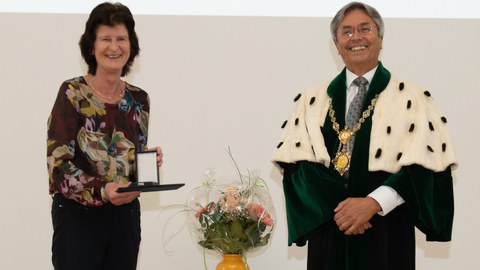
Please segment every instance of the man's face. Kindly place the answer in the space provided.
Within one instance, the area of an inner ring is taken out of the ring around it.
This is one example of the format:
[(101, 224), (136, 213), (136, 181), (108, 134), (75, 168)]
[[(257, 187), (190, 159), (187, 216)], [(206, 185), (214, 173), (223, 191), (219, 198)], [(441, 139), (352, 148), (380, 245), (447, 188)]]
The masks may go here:
[(382, 48), (382, 39), (378, 35), (378, 30), (373, 20), (362, 10), (353, 10), (346, 15), (340, 25), (337, 31), (337, 41), (336, 45), (338, 53), (340, 54), (347, 68), (356, 74), (360, 76), (372, 69), (378, 64), (379, 55)]

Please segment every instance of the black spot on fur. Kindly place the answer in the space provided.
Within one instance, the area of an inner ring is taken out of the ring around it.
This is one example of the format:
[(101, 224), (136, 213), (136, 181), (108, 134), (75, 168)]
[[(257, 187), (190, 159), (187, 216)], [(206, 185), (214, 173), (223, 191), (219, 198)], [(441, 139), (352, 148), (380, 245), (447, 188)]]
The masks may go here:
[(285, 126), (287, 125), (288, 120), (285, 120), (282, 125), (281, 127), (282, 129), (286, 127)]
[(300, 99), (301, 95), (301, 93), (300, 93), (294, 98), (294, 102), (296, 102)]
[(431, 93), (428, 91), (424, 91), (424, 93), (427, 97), (431, 97)]
[(315, 101), (315, 97), (312, 97), (310, 100), (310, 106), (311, 104), (312, 106)]
[(405, 85), (404, 84), (402, 81), (399, 85), (399, 90), (402, 91), (403, 90)]
[(298, 125), (299, 121), (299, 119), (297, 117), (295, 120), (295, 125)]
[(280, 148), (283, 144), (283, 142), (280, 142), (277, 146), (277, 148)]
[(434, 127), (432, 122), (429, 122), (429, 129), (432, 131), (434, 131)]
[(400, 160), (403, 154), (400, 152), (397, 154), (397, 161)]
[(412, 122), (409, 128), (409, 132), (413, 132), (415, 127), (415, 124), (413, 123)]
[(434, 152), (433, 148), (429, 145), (427, 145), (427, 149), (431, 152), (433, 153)]
[(391, 128), (389, 125), (387, 128), (387, 134), (390, 134), (391, 132)]
[(380, 157), (382, 153), (382, 151), (380, 147), (379, 149), (377, 149), (375, 156), (375, 158), (378, 158), (376, 159), (380, 158)]
[(443, 123), (447, 123), (447, 121), (446, 117), (442, 116), (441, 119)]
[(412, 104), (411, 100), (408, 100), (407, 105), (407, 109), (410, 109)]
[(299, 142), (298, 141), (295, 145), (297, 146), (295, 147), (300, 147), (301, 143)]
[(447, 147), (446, 143), (443, 143), (442, 146), (442, 152), (445, 152), (446, 151), (446, 147)]

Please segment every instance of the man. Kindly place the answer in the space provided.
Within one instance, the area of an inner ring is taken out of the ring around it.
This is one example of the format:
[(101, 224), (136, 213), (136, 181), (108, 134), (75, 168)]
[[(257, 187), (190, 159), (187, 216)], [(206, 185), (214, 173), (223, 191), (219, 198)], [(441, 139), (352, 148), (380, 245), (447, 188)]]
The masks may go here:
[(453, 190), (451, 169), (457, 165), (446, 123), (446, 118), (441, 115), (433, 103), (430, 93), (418, 86), (394, 77), (379, 61), (384, 31), (383, 19), (375, 9), (363, 3), (351, 2), (341, 9), (331, 21), (331, 33), (337, 49), (345, 64), (346, 68), (330, 82), (308, 90), (295, 98), (296, 108), (289, 120), (284, 123), (281, 138), (274, 155), (274, 161), (282, 168), (289, 234), (289, 246), (293, 243), (302, 246), (308, 242), (308, 256), (307, 269), (312, 270), (378, 270), (415, 270), (415, 226), (425, 234), (428, 241), (450, 241), (453, 218)]

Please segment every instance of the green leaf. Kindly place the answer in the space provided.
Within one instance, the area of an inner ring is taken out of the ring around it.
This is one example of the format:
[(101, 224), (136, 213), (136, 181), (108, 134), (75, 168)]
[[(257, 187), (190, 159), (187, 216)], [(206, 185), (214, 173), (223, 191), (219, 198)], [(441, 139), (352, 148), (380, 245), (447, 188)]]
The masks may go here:
[(239, 220), (234, 220), (231, 225), (230, 228), (230, 232), (232, 237), (239, 239), (243, 239), (242, 238), (244, 235), (242, 225)]

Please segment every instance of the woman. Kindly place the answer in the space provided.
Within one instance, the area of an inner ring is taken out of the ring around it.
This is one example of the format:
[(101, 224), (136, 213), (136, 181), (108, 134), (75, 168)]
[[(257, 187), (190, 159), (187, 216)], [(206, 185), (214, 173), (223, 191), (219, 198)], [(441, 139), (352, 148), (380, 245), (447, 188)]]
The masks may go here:
[[(117, 188), (127, 186), (134, 181), (134, 152), (145, 150), (147, 145), (149, 112), (149, 98), (146, 92), (121, 80), (130, 70), (132, 64), (139, 51), (138, 39), (134, 29), (135, 23), (130, 10), (122, 4), (103, 3), (93, 9), (86, 24), (85, 31), (79, 42), (82, 55), (88, 66), (88, 74), (65, 81), (61, 85), (48, 122), (47, 156), (49, 175), (49, 192), (53, 195), (52, 216), (54, 232), (52, 244), (52, 261), (55, 269), (136, 269), (140, 240), (140, 218), (139, 191), (116, 193)], [(157, 165), (161, 165), (163, 156), (161, 149), (157, 147)]]

